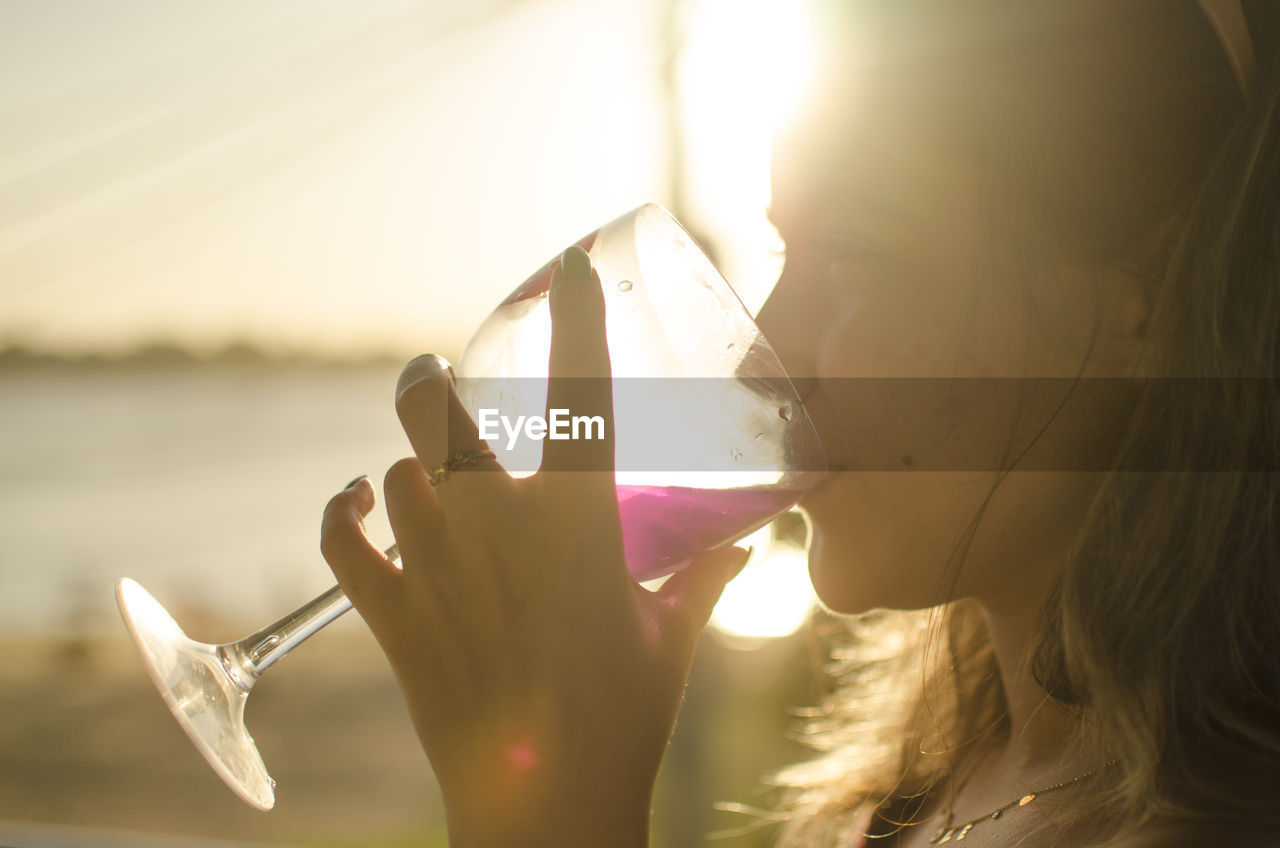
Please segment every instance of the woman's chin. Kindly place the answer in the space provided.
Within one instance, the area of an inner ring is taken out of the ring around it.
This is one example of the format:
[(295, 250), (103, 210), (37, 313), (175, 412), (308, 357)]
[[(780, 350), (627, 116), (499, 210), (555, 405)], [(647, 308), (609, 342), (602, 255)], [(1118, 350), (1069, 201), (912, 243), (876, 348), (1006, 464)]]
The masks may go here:
[(848, 490), (853, 485), (843, 474), (833, 478), (831, 485), (821, 487), (808, 495), (800, 504), (809, 524), (808, 568), (816, 596), (828, 611), (839, 614), (857, 614), (881, 606), (876, 595), (880, 594), (867, 584), (860, 550), (865, 554), (867, 540), (861, 540), (862, 544), (853, 544), (850, 538), (847, 511), (851, 506)]
[(809, 574), (816, 596), (826, 609), (835, 614), (854, 615), (880, 609), (907, 610), (922, 610), (940, 603), (941, 574), (925, 569), (913, 572), (907, 565), (913, 560), (897, 558), (887, 554), (877, 556), (869, 539), (853, 544), (846, 534), (838, 532), (824, 533), (819, 522), (813, 522), (808, 557)]
[(832, 550), (831, 542), (835, 540), (825, 531), (823, 526), (833, 504), (825, 502), (832, 499), (825, 496), (824, 487), (820, 487), (808, 494), (799, 506), (804, 514), (809, 528), (808, 561), (808, 571), (816, 596), (828, 611), (844, 614), (860, 611), (847, 604), (847, 589), (844, 585), (849, 579), (850, 564), (846, 561), (841, 563), (844, 558)]
[(812, 529), (808, 557), (808, 570), (817, 598), (828, 611), (839, 614), (856, 614), (875, 608), (865, 603), (867, 592), (859, 591), (853, 565), (847, 558), (833, 552), (816, 524)]

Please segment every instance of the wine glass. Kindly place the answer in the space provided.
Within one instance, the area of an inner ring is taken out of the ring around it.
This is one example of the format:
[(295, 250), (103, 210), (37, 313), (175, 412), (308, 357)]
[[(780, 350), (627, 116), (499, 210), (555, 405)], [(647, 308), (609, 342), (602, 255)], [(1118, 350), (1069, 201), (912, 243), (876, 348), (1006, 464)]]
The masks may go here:
[[(647, 203), (577, 241), (590, 256), (603, 285), (613, 384), (617, 494), (627, 566), (636, 580), (651, 580), (674, 572), (699, 553), (735, 542), (790, 508), (826, 473), (825, 457), (811, 421), (779, 361), (742, 304), (698, 246), (666, 210)], [(274, 805), (274, 786), (243, 718), (248, 695), (261, 673), (305, 639), (352, 607), (337, 586), (283, 618), (236, 642), (209, 645), (190, 639), (162, 606), (135, 581), (125, 578), (116, 585), (116, 602), (150, 677), (177, 721), (216, 773), (248, 804), (266, 811)], [(474, 420), (483, 409), (508, 419), (545, 413), (551, 329), (548, 299), (553, 259), (505, 299), (475, 332), (455, 369), (456, 392)], [(541, 441), (500, 438), (489, 441), (506, 471), (518, 477), (538, 470)], [(398, 560), (394, 544), (385, 555)]]

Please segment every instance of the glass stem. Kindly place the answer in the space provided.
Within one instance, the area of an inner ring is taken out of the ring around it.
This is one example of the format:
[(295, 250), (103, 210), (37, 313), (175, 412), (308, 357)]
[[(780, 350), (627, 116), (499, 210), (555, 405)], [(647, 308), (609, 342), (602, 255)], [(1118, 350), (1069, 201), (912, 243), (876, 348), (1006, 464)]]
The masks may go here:
[[(352, 605), (338, 585), (329, 590), (273, 623), (231, 645), (226, 646), (240, 672), (240, 683), (247, 690), (262, 672), (312, 635), (351, 609)], [(383, 554), (394, 563), (399, 559), (398, 546), (392, 545)]]

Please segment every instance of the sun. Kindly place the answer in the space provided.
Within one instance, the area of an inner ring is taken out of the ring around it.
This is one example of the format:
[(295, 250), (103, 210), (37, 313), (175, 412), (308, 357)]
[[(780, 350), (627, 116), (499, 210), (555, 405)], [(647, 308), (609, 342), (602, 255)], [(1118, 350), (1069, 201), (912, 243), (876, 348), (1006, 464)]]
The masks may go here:
[(807, 0), (694, 0), (689, 4), (678, 76), (690, 214), (714, 235), (722, 270), (750, 309), (761, 303), (778, 275), (777, 239), (764, 214), (770, 200), (769, 167), (774, 133), (801, 105), (813, 79), (813, 53)]
[(755, 549), (751, 560), (741, 574), (727, 585), (711, 616), (710, 623), (717, 631), (732, 638), (731, 645), (748, 648), (756, 647), (768, 640), (788, 636), (804, 625), (816, 601), (807, 570), (807, 553), (801, 546), (773, 540), (771, 527), (766, 527), (738, 543), (751, 546)]

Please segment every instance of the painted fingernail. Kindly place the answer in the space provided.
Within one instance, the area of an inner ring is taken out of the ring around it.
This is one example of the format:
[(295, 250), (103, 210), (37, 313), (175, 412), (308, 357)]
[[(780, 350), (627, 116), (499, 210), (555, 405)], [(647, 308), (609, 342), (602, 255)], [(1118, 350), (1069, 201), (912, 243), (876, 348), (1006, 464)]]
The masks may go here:
[(416, 357), (407, 364), (402, 371), (397, 382), (396, 393), (397, 400), (411, 388), (424, 380), (437, 378), (443, 375), (452, 384), (454, 380), (454, 374), (452, 366), (444, 357), (434, 354), (426, 354)]
[(353, 488), (358, 485), (362, 481), (368, 479), (368, 475), (362, 475), (350, 481), (344, 488), (344, 491), (349, 490)]
[(563, 281), (574, 281), (585, 282), (591, 280), (591, 262), (587, 253), (579, 245), (573, 245), (566, 249), (562, 254), (561, 260), (562, 276)]

